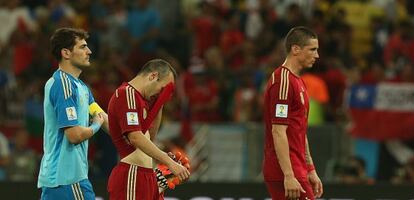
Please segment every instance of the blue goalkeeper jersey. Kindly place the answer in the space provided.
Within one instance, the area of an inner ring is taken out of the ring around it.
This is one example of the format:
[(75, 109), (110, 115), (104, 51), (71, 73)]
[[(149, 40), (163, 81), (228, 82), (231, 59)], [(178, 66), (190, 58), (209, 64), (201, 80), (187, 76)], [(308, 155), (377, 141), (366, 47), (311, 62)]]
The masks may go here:
[(87, 178), (88, 170), (88, 162), (87, 158), (88, 146), (88, 139), (77, 145), (70, 143), (64, 132), (65, 127), (79, 126), (88, 127), (89, 123), (89, 105), (95, 101), (88, 86), (80, 80), (58, 69), (45, 85), (44, 92), (44, 125), (43, 146), (44, 154), (42, 158), (41, 163), (38, 181), (38, 187), (55, 187), (61, 185), (66, 185), (75, 183)]

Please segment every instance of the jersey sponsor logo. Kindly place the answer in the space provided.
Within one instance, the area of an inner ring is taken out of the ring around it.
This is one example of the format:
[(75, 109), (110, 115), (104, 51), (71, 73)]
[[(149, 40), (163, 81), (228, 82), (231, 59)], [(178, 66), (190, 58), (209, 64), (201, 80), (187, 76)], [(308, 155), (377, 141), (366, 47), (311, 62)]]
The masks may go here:
[(276, 107), (276, 111), (275, 116), (278, 117), (283, 118), (287, 118), (288, 114), (288, 105), (284, 104), (277, 104)]
[(77, 115), (75, 107), (67, 107), (66, 109), (66, 113), (68, 120), (75, 120), (77, 119)]
[(127, 117), (127, 124), (130, 125), (139, 125), (138, 116), (137, 112), (128, 112), (126, 113)]

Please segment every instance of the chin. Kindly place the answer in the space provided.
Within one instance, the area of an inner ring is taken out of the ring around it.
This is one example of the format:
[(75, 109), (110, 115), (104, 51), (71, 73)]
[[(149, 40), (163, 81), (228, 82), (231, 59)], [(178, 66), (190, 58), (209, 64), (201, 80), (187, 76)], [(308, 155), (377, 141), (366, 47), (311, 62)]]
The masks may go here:
[(90, 63), (86, 63), (84, 64), (78, 64), (77, 67), (81, 69), (86, 69), (90, 68), (91, 64), (90, 66)]

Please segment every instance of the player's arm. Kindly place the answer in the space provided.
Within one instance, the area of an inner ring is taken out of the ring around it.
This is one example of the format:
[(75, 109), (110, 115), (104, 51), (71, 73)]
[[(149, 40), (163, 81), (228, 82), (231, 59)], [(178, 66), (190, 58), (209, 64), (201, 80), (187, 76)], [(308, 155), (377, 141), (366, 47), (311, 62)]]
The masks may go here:
[(127, 137), (128, 137), (129, 141), (135, 148), (139, 148), (141, 150), (146, 154), (162, 163), (166, 164), (173, 173), (175, 175), (182, 181), (188, 179), (190, 174), (190, 172), (184, 167), (176, 162), (166, 153), (160, 150), (155, 144), (151, 142), (151, 140), (144, 136), (144, 134), (140, 131), (134, 131), (129, 133)]
[(306, 136), (306, 141), (305, 145), (306, 145), (305, 151), (306, 149), (305, 153), (306, 163), (308, 167), (308, 172), (314, 171), (315, 169), (313, 163), (312, 156), (311, 158), (310, 150), (307, 137)]
[(94, 102), (89, 105), (89, 114), (92, 116), (96, 116), (94, 115), (99, 114), (103, 117), (104, 121), (101, 127), (105, 132), (109, 134), (109, 129), (108, 116), (102, 108), (95, 102)]
[(64, 129), (65, 136), (66, 136), (70, 143), (74, 144), (78, 144), (92, 137), (100, 128), (104, 120), (102, 115), (100, 114), (96, 114), (93, 119), (93, 123), (88, 127), (78, 126), (74, 126), (68, 127)]
[(272, 126), (272, 133), (274, 144), (275, 149), (278, 161), (280, 165), (285, 177), (294, 177), (294, 173), (292, 167), (289, 154), (289, 146), (287, 136), (286, 134), (287, 126), (288, 125), (274, 124)]
[(299, 198), (301, 192), (303, 193), (305, 192), (295, 177), (292, 167), (290, 159), (289, 150), (289, 145), (287, 135), (286, 133), (288, 125), (274, 124), (272, 126), (272, 133), (277, 159), (284, 175), (284, 179), (285, 193), (286, 197), (291, 198)]
[[(70, 143), (74, 144), (78, 144), (88, 139), (94, 135), (100, 128), (103, 122), (103, 118), (102, 115), (98, 114), (93, 117), (93, 123), (88, 127), (81, 126), (77, 115), (88, 115), (88, 113), (79, 112), (78, 107), (78, 102), (75, 97), (76, 93), (71, 81), (62, 73), (60, 76), (61, 80), (56, 80), (51, 87), (49, 97), (44, 98), (49, 98), (54, 108), (54, 110), (58, 127), (63, 130), (66, 137)], [(89, 103), (93, 100), (90, 93), (89, 98)]]
[(311, 184), (316, 198), (318, 198), (322, 196), (323, 192), (323, 186), (321, 181), (316, 172), (311, 155), (308, 141), (307, 136), (305, 145), (306, 143), (305, 155), (308, 173), (308, 179)]
[(153, 122), (153, 124), (149, 130), (150, 136), (151, 141), (154, 141), (155, 138), (157, 133), (158, 133), (159, 128), (161, 123), (162, 115), (163, 108), (161, 108), (158, 113), (156, 117)]

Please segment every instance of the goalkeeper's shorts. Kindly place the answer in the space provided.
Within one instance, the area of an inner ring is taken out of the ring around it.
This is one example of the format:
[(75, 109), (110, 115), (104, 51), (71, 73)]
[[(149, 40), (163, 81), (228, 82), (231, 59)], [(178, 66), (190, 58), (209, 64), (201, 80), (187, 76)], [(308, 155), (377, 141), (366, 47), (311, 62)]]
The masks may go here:
[(43, 187), (42, 189), (41, 200), (54, 200), (58, 199), (73, 200), (95, 200), (95, 194), (93, 190), (92, 186), (89, 180), (85, 179), (73, 184), (65, 185), (60, 185), (57, 187)]
[(136, 165), (132, 165), (125, 163), (121, 162), (116, 166), (115, 166), (110, 175), (107, 188), (110, 196), (110, 200), (158, 200), (160, 199), (156, 177), (153, 169), (149, 168), (144, 168)]

